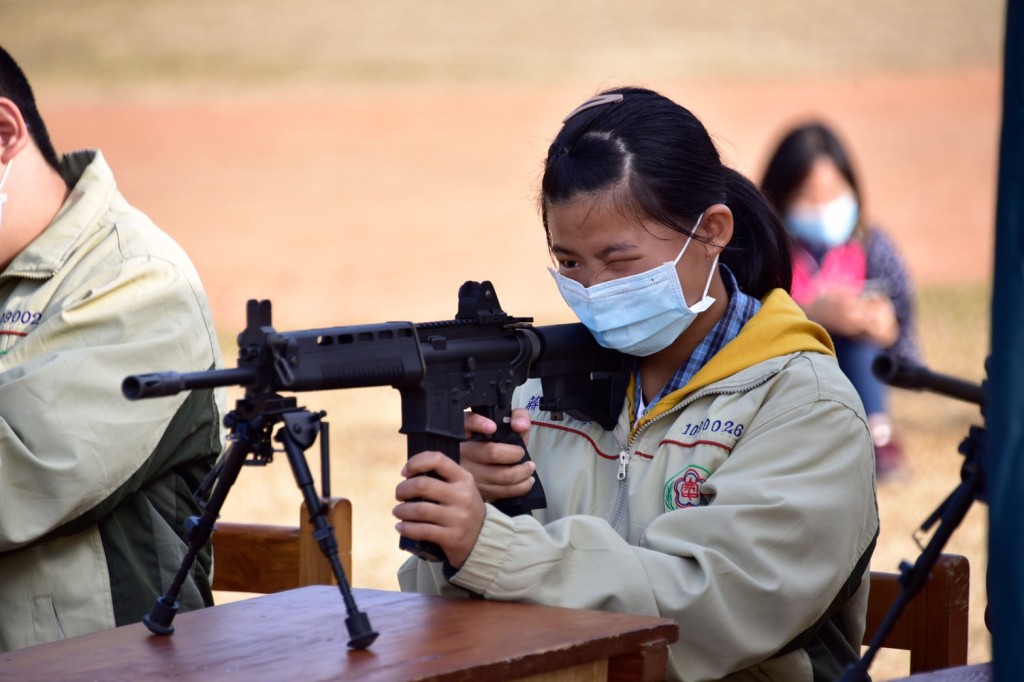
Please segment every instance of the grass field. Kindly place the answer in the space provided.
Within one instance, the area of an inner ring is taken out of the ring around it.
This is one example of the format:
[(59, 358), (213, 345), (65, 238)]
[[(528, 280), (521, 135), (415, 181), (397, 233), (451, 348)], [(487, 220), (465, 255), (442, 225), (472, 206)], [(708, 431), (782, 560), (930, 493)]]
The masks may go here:
[(285, 4), (271, 0), (179, 0), (171, 4), (160, 0), (0, 0), (0, 38), (39, 79), (66, 87), (101, 90), (177, 87), (258, 88), (303, 85), (313, 87), (417, 83), (540, 84), (638, 80), (648, 82), (707, 77), (727, 79), (769, 75), (833, 77), (896, 70), (930, 71), (992, 65), (1000, 60), (1003, 3), (999, 0), (864, 0), (854, 3), (843, 0), (733, 0), (726, 5), (714, 0), (619, 2), (611, 0), (498, 0), (486, 3), (462, 0), (428, 3), (406, 0), (359, 1), (301, 0)]

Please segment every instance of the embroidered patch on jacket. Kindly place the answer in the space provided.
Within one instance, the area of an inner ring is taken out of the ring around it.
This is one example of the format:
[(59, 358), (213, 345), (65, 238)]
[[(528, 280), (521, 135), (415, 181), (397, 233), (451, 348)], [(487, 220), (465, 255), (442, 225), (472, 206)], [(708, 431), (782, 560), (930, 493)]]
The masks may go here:
[(691, 464), (684, 470), (667, 481), (664, 488), (664, 494), (665, 506), (667, 510), (672, 510), (690, 507), (706, 506), (709, 500), (701, 492), (702, 486), (710, 472), (702, 467)]

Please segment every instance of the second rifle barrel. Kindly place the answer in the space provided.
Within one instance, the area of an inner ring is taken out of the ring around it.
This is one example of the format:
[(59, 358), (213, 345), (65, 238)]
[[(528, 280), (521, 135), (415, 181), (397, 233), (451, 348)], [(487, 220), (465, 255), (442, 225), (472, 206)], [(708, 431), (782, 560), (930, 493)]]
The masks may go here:
[(874, 375), (889, 384), (898, 388), (927, 390), (983, 406), (985, 401), (983, 388), (979, 385), (957, 378), (933, 372), (924, 367), (901, 359), (888, 353), (880, 353), (872, 363), (872, 371)]

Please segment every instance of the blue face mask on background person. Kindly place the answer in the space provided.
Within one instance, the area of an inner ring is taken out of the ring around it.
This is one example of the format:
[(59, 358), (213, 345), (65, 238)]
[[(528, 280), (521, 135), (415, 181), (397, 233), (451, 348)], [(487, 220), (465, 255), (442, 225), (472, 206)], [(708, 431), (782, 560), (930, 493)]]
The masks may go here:
[(647, 356), (667, 348), (689, 326), (699, 313), (704, 312), (716, 301), (707, 295), (718, 259), (716, 254), (701, 300), (691, 306), (687, 305), (675, 267), (691, 241), (696, 225), (676, 259), (644, 272), (587, 287), (549, 268), (563, 298), (579, 319), (591, 332), (601, 346), (636, 356)]
[(790, 210), (784, 219), (790, 232), (795, 238), (812, 246), (831, 248), (844, 244), (851, 236), (859, 218), (859, 208), (853, 193), (847, 193), (832, 201), (814, 208)]

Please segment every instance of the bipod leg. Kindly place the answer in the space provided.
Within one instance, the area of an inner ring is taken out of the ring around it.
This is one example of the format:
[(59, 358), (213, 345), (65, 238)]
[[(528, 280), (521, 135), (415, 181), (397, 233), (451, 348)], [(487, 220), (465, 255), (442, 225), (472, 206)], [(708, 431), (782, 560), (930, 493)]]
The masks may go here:
[(348, 647), (358, 649), (365, 649), (373, 643), (379, 634), (373, 630), (367, 615), (360, 612), (351, 591), (338, 555), (338, 547), (334, 529), (325, 518), (325, 507), (315, 488), (311, 473), (303, 452), (312, 445), (320, 431), (320, 420), (324, 413), (312, 413), (307, 410), (296, 410), (282, 414), (284, 425), (277, 437), (284, 445), (297, 485), (302, 493), (314, 526), (314, 536), (322, 552), (330, 563), (344, 601), (348, 615), (345, 622), (350, 637)]
[(224, 455), (215, 481), (215, 485), (200, 517), (189, 517), (188, 546), (173, 581), (163, 596), (159, 597), (150, 613), (143, 616), (142, 621), (152, 633), (163, 635), (171, 635), (175, 631), (172, 622), (179, 608), (178, 595), (198, 554), (209, 540), (224, 501), (231, 487), (236, 480), (249, 451), (249, 443), (243, 440), (234, 440)]

